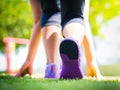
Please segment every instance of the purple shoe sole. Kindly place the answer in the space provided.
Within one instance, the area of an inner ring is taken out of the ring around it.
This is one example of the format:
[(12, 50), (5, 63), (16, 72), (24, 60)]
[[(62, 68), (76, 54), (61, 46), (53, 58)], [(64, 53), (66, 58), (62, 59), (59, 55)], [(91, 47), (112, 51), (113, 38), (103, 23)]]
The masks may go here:
[(67, 38), (61, 42), (60, 47), (60, 54), (62, 61), (62, 69), (60, 75), (60, 79), (82, 79), (84, 75), (83, 76), (83, 72), (80, 66), (80, 49), (78, 44), (77, 41), (73, 40), (75, 39), (69, 38)]

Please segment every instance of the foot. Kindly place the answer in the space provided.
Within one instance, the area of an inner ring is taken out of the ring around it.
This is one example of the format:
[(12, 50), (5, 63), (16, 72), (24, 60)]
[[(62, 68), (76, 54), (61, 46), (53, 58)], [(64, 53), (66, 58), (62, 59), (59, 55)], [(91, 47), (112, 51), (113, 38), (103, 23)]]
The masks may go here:
[(32, 69), (33, 71), (32, 67), (33, 66), (28, 63), (25, 63), (19, 71), (15, 76), (16, 77), (22, 77), (26, 75), (27, 74), (29, 74), (31, 77), (32, 73)]
[(58, 68), (57, 70), (57, 65), (55, 64), (50, 64), (48, 65), (47, 66), (45, 72), (45, 78), (58, 78), (58, 73), (57, 72)]
[(60, 75), (61, 80), (62, 78), (65, 79), (82, 79), (83, 77), (83, 72), (80, 66), (80, 49), (78, 43), (78, 42), (71, 38), (67, 38), (61, 42), (60, 47), (60, 54), (62, 61), (62, 65), (63, 63), (62, 68)]

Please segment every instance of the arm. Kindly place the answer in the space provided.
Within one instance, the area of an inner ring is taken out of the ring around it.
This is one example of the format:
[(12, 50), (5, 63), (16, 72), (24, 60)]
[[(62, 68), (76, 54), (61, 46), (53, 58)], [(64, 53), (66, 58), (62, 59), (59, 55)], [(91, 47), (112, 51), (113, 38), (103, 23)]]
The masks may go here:
[(32, 34), (30, 40), (29, 48), (28, 55), (26, 60), (33, 61), (36, 54), (36, 53), (40, 39), (41, 35), (41, 33), (40, 28), (41, 30), (40, 25), (41, 13), (42, 11), (40, 5), (39, 0), (30, 0), (32, 10), (34, 23), (33, 22)]
[(84, 48), (86, 59), (86, 64), (87, 62), (86, 69), (87, 76), (94, 76), (98, 78), (101, 78), (101, 75), (96, 62), (96, 57), (94, 45), (93, 39), (89, 24), (89, 8), (90, 0), (86, 0), (85, 3), (85, 9), (84, 16), (86, 27), (86, 32), (83, 40), (83, 44), (82, 42)]
[(25, 76), (23, 75), (27, 74), (31, 75), (32, 73), (32, 67), (33, 63), (37, 50), (41, 36), (41, 32), (40, 28), (41, 30), (40, 25), (41, 14), (42, 12), (41, 7), (39, 1), (40, 0), (30, 0), (31, 7), (33, 16), (34, 23), (33, 24), (32, 32), (30, 40), (28, 54), (25, 62), (19, 71), (16, 75), (16, 77)]

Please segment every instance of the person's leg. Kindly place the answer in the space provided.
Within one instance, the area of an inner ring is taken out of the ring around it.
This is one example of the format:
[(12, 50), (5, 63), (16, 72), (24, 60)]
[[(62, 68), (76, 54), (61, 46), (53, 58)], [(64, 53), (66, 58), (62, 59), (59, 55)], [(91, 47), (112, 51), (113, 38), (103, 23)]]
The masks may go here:
[(58, 64), (56, 63), (59, 62), (55, 60), (58, 58), (58, 49), (60, 41), (60, 38), (61, 28), (56, 26), (45, 26), (42, 30), (43, 40), (46, 53), (47, 57), (47, 64), (54, 63)]
[(76, 1), (68, 0), (61, 0), (61, 13), (62, 13), (61, 15), (62, 19), (62, 23), (61, 23), (63, 27), (63, 36), (66, 37), (71, 37), (71, 36), (78, 40), (80, 43), (82, 42), (85, 31), (85, 28), (83, 19), (83, 15), (84, 5), (85, 1), (83, 0), (74, 0)]
[[(60, 39), (61, 28), (56, 26), (45, 26), (42, 30), (43, 40), (46, 53), (47, 59), (47, 65), (45, 75), (46, 73), (45, 78), (54, 78), (58, 77), (57, 74), (57, 69), (58, 55), (58, 51), (59, 47)], [(52, 67), (54, 71), (49, 71), (47, 70), (51, 68), (52, 70)], [(53, 74), (53, 76), (51, 72), (55, 73)]]
[(60, 53), (62, 60), (62, 69), (61, 73), (60, 78), (68, 79), (72, 79), (75, 78), (73, 79), (79, 78), (77, 79), (83, 78), (83, 74), (80, 63), (81, 63), (80, 52), (80, 46), (82, 42), (85, 32), (85, 28), (83, 18), (83, 14), (84, 0), (61, 0), (61, 5), (62, 21), (63, 31), (63, 35), (65, 38), (60, 44)]
[[(36, 53), (40, 39), (41, 35), (40, 25), (41, 25), (43, 37), (44, 45), (45, 45), (45, 49), (47, 57), (47, 65), (45, 74), (45, 78), (54, 78), (56, 77), (56, 73), (58, 71), (54, 69), (56, 69), (56, 64), (58, 57), (58, 49), (60, 37), (61, 34), (59, 33), (61, 32), (60, 29), (61, 29), (60, 24), (61, 21), (60, 16), (60, 10), (59, 12), (60, 8), (59, 7), (60, 3), (55, 0), (53, 0), (53, 3), (51, 4), (50, 5), (51, 1), (47, 0), (49, 1), (41, 0), (42, 1), (38, 0), (31, 0), (32, 11), (33, 13), (34, 21), (33, 32), (31, 37), (29, 50), (28, 53), (26, 60), (24, 64), (20, 70), (16, 75), (16, 77), (18, 77), (23, 76), (27, 74), (31, 75), (32, 73), (32, 66)], [(41, 10), (42, 11), (42, 15), (41, 12)], [(40, 21), (41, 19), (41, 23)], [(41, 9), (42, 7), (42, 10)]]
[(59, 9), (60, 2), (55, 0), (49, 1), (51, 0), (41, 0), (43, 10), (42, 19), (41, 26), (43, 27), (42, 29), (42, 33), (44, 45), (47, 58), (47, 66), (45, 72), (45, 78), (54, 78), (58, 77), (57, 74), (57, 68), (58, 56), (58, 52), (60, 40), (61, 32), (61, 27), (60, 22), (61, 24), (60, 7)]
[(101, 76), (101, 75), (96, 62), (96, 57), (94, 44), (91, 31), (90, 28), (88, 18), (89, 20), (89, 8), (90, 0), (86, 0), (85, 3), (84, 18), (85, 23), (86, 27), (86, 32), (83, 40), (83, 44), (82, 42), (84, 48), (86, 59), (86, 64), (87, 62), (86, 67), (86, 75), (88, 76), (100, 78)]

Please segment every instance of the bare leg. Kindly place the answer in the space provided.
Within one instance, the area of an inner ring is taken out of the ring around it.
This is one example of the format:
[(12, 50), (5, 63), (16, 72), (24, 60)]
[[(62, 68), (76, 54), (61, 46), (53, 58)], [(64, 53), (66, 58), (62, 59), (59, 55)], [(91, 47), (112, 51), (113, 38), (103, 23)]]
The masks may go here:
[(69, 23), (71, 24), (66, 25), (63, 31), (63, 35), (66, 37), (73, 37), (74, 38), (81, 43), (83, 39), (85, 31), (85, 29), (83, 25), (79, 23)]
[(54, 63), (56, 64), (58, 61), (57, 62), (58, 56), (58, 51), (60, 40), (60, 38), (61, 28), (56, 26), (45, 26), (42, 30), (43, 40), (46, 53), (47, 59), (47, 64)]
[[(58, 50), (60, 39), (60, 33), (61, 31), (59, 27), (55, 26), (47, 26), (43, 28), (42, 31), (43, 39), (46, 53), (47, 57), (47, 64), (53, 63), (57, 63), (58, 55)], [(39, 29), (39, 23), (35, 25), (34, 26), (34, 27), (33, 31), (34, 29), (33, 35), (30, 42), (30, 47), (28, 53), (29, 51), (26, 61), (20, 70), (17, 74), (16, 77), (23, 76), (27, 74), (31, 75), (32, 73), (32, 66), (34, 59), (34, 58), (36, 54), (37, 48), (39, 44), (39, 42), (41, 35), (41, 31)]]
[[(36, 0), (30, 0), (31, 2), (32, 10), (34, 19), (34, 23), (35, 23), (33, 27), (33, 32), (31, 37), (29, 51), (28, 50), (28, 55), (24, 64), (20, 70), (16, 75), (16, 77), (25, 76), (23, 75), (27, 74), (31, 75), (32, 73), (32, 65), (34, 60), (34, 56), (35, 57), (38, 46), (41, 36), (40, 24), (41, 12), (42, 11), (40, 5), (40, 3), (35, 1)], [(58, 50), (60, 38), (60, 32), (61, 32), (59, 27), (55, 26), (44, 26), (46, 27), (42, 28), (43, 41), (44, 41), (45, 49), (47, 57), (47, 64), (54, 63), (56, 63), (58, 58)]]
[(45, 26), (42, 30), (43, 40), (46, 54), (47, 60), (47, 66), (45, 70), (45, 78), (58, 78), (59, 77), (58, 72), (57, 66), (58, 58), (58, 51), (59, 47), (60, 39), (61, 28), (57, 26)]

